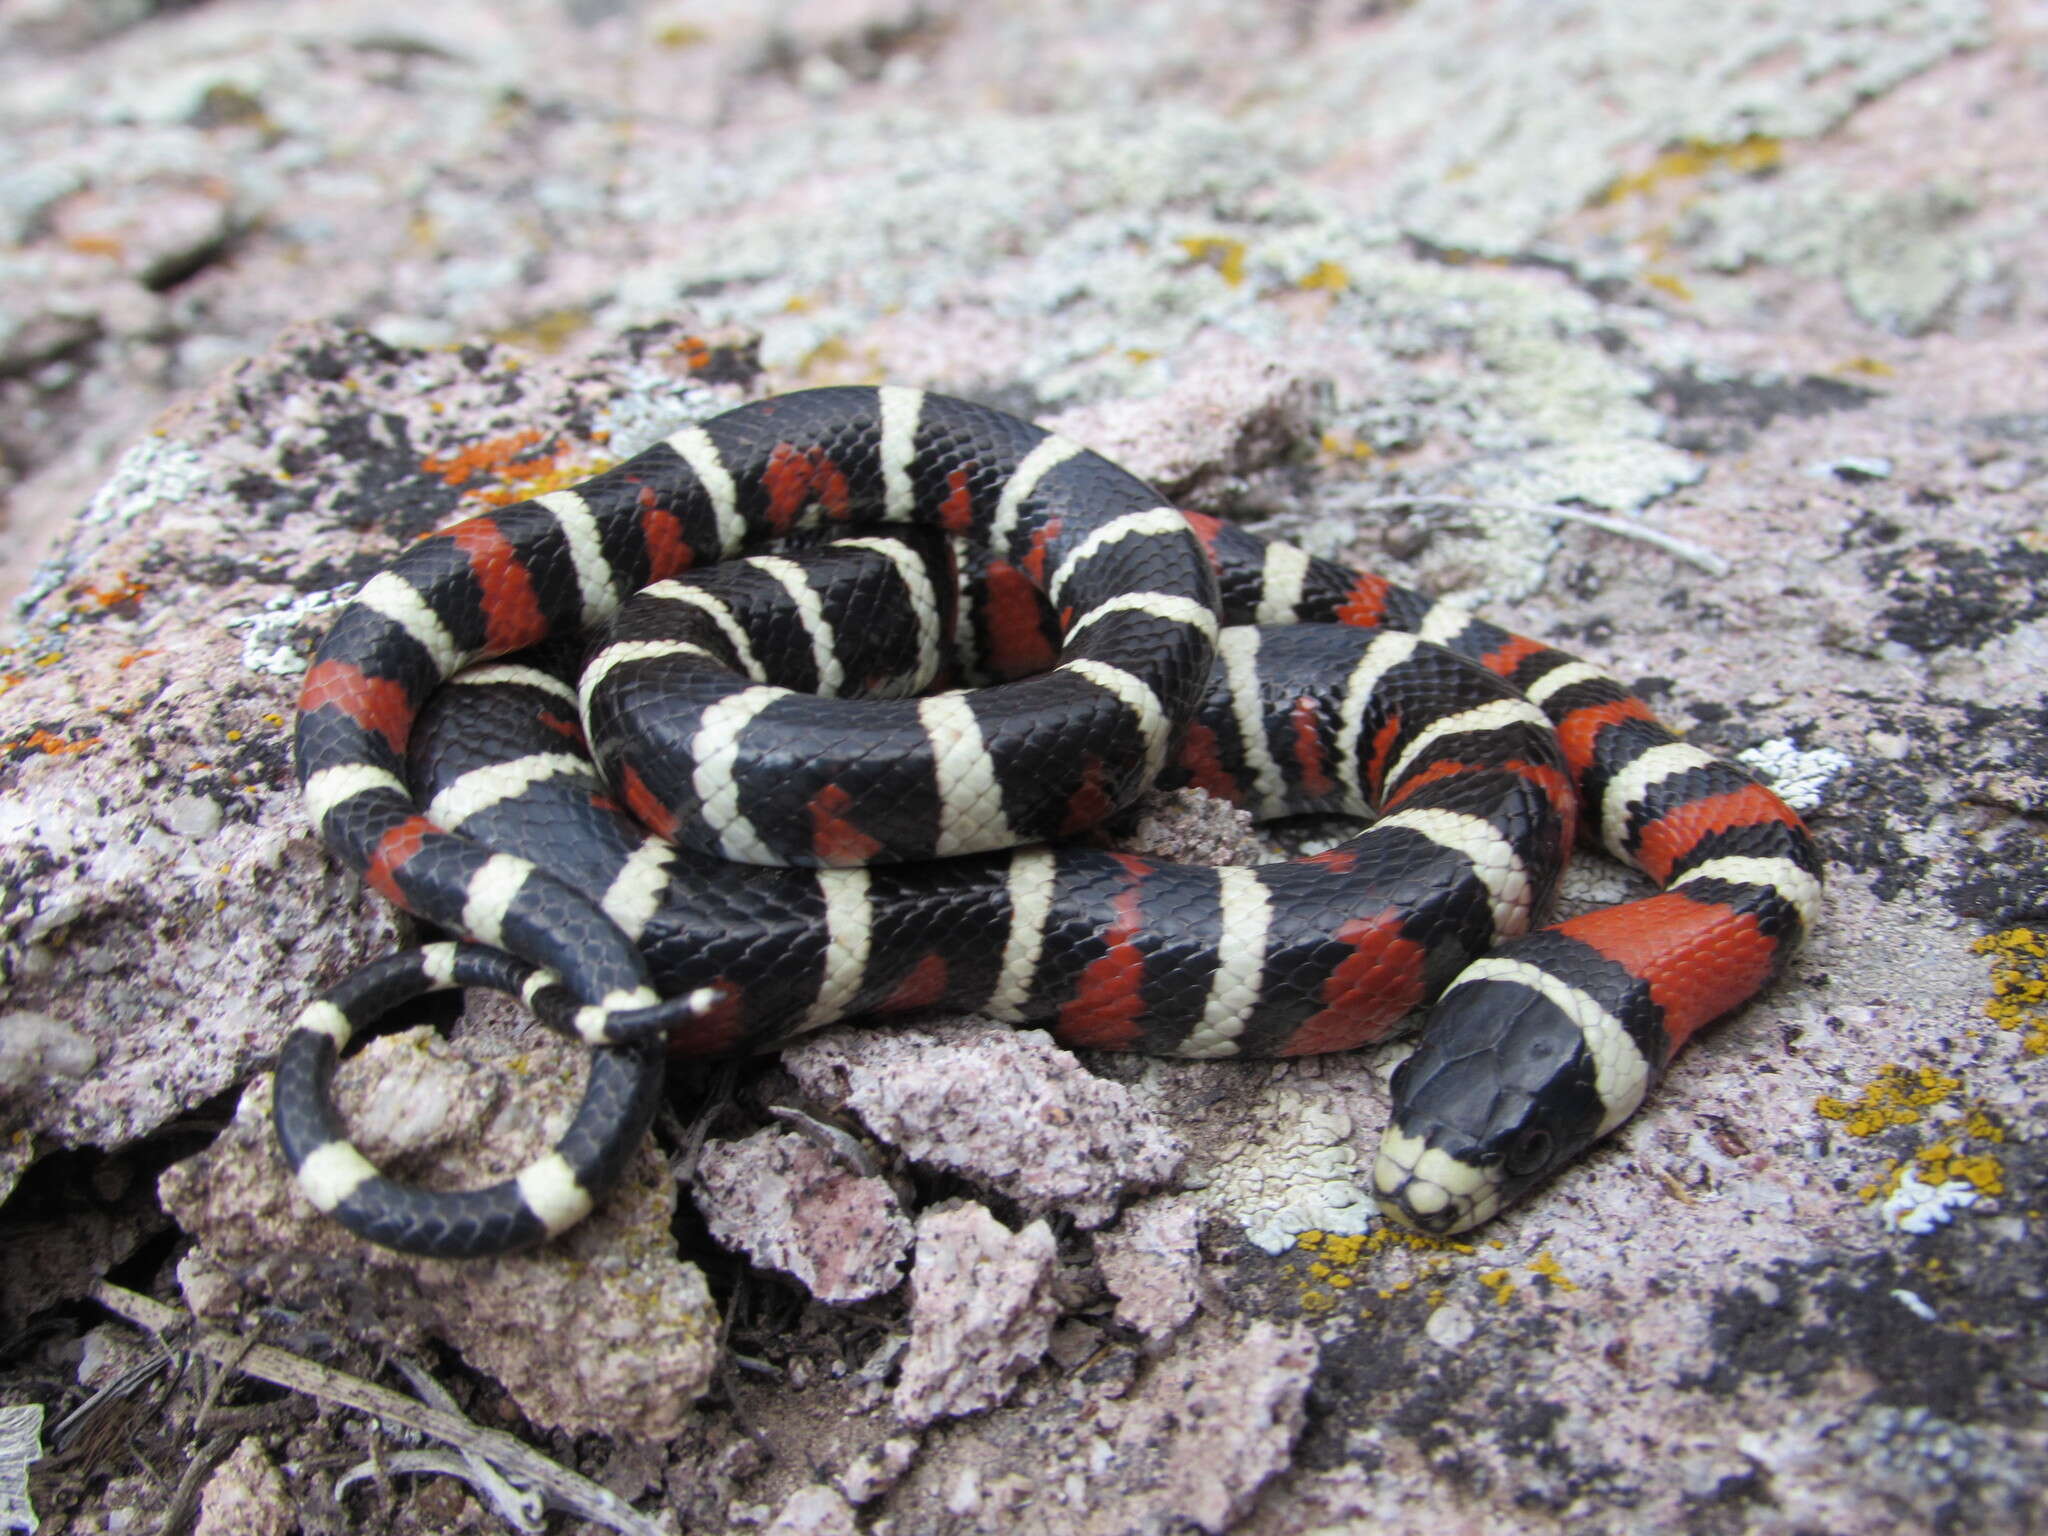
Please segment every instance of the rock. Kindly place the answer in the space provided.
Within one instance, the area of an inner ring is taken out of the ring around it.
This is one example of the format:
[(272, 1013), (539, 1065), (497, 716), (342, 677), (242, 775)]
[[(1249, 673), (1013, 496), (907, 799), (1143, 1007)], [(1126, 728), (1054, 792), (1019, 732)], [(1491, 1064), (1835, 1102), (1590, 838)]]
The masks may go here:
[(257, 1439), (244, 1439), (208, 1479), (201, 1495), (200, 1514), (193, 1528), (193, 1536), (285, 1536), (297, 1526), (298, 1512), (284, 1479)]
[(866, 1504), (894, 1486), (915, 1460), (920, 1444), (917, 1439), (907, 1436), (894, 1436), (859, 1456), (837, 1480), (837, 1486), (849, 1501), (856, 1505)]
[(1127, 1195), (1161, 1186), (1178, 1171), (1183, 1155), (1181, 1144), (1124, 1086), (1092, 1075), (1042, 1031), (956, 1023), (880, 1031), (836, 1030), (785, 1052), (784, 1065), (807, 1092), (829, 1106), (851, 1108), (877, 1137), (922, 1164), (952, 1171), (1018, 1202), (1027, 1211), (1066, 1210), (1084, 1230), (1105, 1223)]
[(1198, 1242), (1201, 1213), (1198, 1205), (1187, 1199), (1163, 1197), (1142, 1201), (1126, 1210), (1116, 1225), (1096, 1236), (1096, 1259), (1106, 1284), (1117, 1298), (1116, 1321), (1139, 1331), (1155, 1344), (1169, 1337), (1193, 1315), (1199, 1301), (1200, 1265)]
[(1137, 1501), (1150, 1522), (1133, 1522), (1141, 1528), (1164, 1530), (1191, 1523), (1214, 1536), (1245, 1516), (1262, 1485), (1287, 1466), (1304, 1418), (1304, 1400), (1319, 1359), (1316, 1345), (1304, 1330), (1260, 1321), (1237, 1339), (1212, 1330), (1191, 1350), (1183, 1350), (1162, 1361), (1126, 1414), (1117, 1433), (1118, 1452), (1155, 1471), (1136, 1473)]
[(51, 1080), (84, 1078), (98, 1060), (97, 1048), (88, 1036), (60, 1019), (26, 1009), (0, 1014), (0, 1094), (27, 1091)]
[[(287, 1175), (273, 1144), (267, 1078), (246, 1092), (231, 1125), (208, 1150), (166, 1171), (160, 1185), (164, 1205), (217, 1263), (254, 1291), (313, 1305), (341, 1290), (362, 1312), (403, 1336), (424, 1333), (446, 1341), (479, 1370), (499, 1381), (534, 1422), (564, 1430), (659, 1439), (680, 1432), (714, 1372), (719, 1322), (699, 1270), (677, 1258), (668, 1227), (674, 1211), (674, 1183), (652, 1146), (642, 1148), (615, 1194), (562, 1238), (531, 1252), (469, 1263), (409, 1258), (363, 1243), (314, 1210)], [(426, 1170), (471, 1185), (506, 1175), (538, 1154), (571, 1114), (580, 1076), (578, 1051), (550, 1040), (527, 1041), (518, 1054), (470, 1062), (431, 1031), (422, 1029), (372, 1041), (337, 1072), (337, 1104), (364, 1154), (401, 1178)]]
[(838, 1491), (828, 1486), (815, 1485), (801, 1489), (786, 1500), (765, 1529), (765, 1536), (858, 1536), (858, 1526), (853, 1508)]
[(1005, 1400), (1016, 1382), (1045, 1355), (1057, 1309), (1051, 1291), (1057, 1255), (1050, 1231), (1042, 1219), (1013, 1234), (980, 1205), (965, 1204), (920, 1215), (912, 1282), (911, 1339), (891, 1401), (897, 1416), (912, 1427), (979, 1412)]
[(759, 1264), (789, 1272), (818, 1300), (837, 1304), (868, 1299), (892, 1290), (901, 1279), (900, 1267), (914, 1233), (887, 1181), (848, 1170), (814, 1142), (792, 1132), (766, 1128), (740, 1141), (712, 1140), (704, 1145), (697, 1168), (695, 1200), (713, 1236)]

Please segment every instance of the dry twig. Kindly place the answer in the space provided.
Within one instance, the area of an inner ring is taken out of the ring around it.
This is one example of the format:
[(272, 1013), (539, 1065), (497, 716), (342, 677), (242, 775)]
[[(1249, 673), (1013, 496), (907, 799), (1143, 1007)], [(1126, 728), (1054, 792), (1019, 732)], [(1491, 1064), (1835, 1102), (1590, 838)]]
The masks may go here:
[(436, 1407), (279, 1349), (206, 1328), (184, 1313), (151, 1298), (97, 1280), (89, 1291), (93, 1299), (123, 1319), (159, 1335), (182, 1325), (189, 1329), (189, 1349), (230, 1369), (299, 1392), (401, 1424), (489, 1461), (496, 1467), (542, 1490), (556, 1506), (629, 1536), (663, 1536), (663, 1528), (600, 1485), (560, 1465), (509, 1434), (480, 1427), (458, 1413)]

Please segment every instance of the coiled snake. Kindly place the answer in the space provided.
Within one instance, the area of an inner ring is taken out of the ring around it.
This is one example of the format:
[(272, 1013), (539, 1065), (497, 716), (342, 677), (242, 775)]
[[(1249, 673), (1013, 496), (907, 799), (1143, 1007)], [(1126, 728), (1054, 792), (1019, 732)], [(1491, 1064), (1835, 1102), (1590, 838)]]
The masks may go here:
[[(366, 967), (303, 1011), (278, 1060), (274, 1118), (286, 1158), (312, 1201), (370, 1240), (421, 1254), (486, 1255), (541, 1240), (581, 1217), (614, 1179), (654, 1113), (664, 1055), (756, 1051), (841, 1018), (943, 1004), (1048, 1027), (1069, 1045), (1212, 1057), (1339, 1051), (1384, 1036), (1409, 1010), (1433, 1004), (1420, 1048), (1399, 1069), (1373, 1187), (1389, 1216), (1433, 1233), (1481, 1222), (1627, 1118), (1690, 1034), (1767, 986), (1817, 916), (1820, 860), (1797, 815), (1741, 770), (1677, 740), (1627, 688), (1594, 667), (1411, 591), (1164, 504), (1144, 483), (1073, 443), (991, 409), (911, 389), (829, 388), (758, 401), (692, 427), (577, 487), (475, 517), (418, 542), (359, 591), (320, 647), (301, 692), (296, 757), (310, 815), (335, 853), (388, 899), (472, 942), (423, 946)], [(501, 988), (595, 1048), (584, 1104), (555, 1150), (505, 1183), (463, 1193), (419, 1190), (385, 1178), (350, 1145), (328, 1098), (334, 1062), (354, 1034), (407, 997), (445, 985)], [(1319, 856), (1255, 869), (1185, 867), (1073, 841), (1157, 784), (1195, 784), (1269, 816), (1328, 809), (1377, 818), (1362, 834)], [(1540, 929), (1580, 828), (1660, 884), (1661, 894)]]

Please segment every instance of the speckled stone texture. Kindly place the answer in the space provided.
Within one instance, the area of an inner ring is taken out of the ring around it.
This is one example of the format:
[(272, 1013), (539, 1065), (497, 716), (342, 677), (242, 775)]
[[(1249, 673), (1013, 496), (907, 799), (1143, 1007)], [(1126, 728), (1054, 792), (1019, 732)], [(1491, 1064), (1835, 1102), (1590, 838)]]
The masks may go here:
[(1092, 1075), (1042, 1031), (943, 1024), (873, 1033), (840, 1030), (785, 1052), (784, 1065), (807, 1092), (829, 1106), (853, 1111), (875, 1134), (918, 1163), (959, 1173), (1035, 1212), (1063, 1209), (1085, 1230), (1111, 1219), (1122, 1199), (1168, 1182), (1180, 1169), (1185, 1150), (1164, 1123), (1122, 1085)]
[(868, 1300), (894, 1288), (902, 1279), (901, 1263), (908, 1251), (913, 1231), (887, 1181), (847, 1167), (826, 1150), (796, 1133), (765, 1129), (738, 1141), (707, 1141), (698, 1162), (693, 1198), (713, 1237), (759, 1264), (789, 1273), (815, 1298), (829, 1303)]
[(919, 1220), (912, 1280), (911, 1333), (891, 1405), (898, 1418), (912, 1427), (982, 1411), (1000, 1403), (1045, 1353), (1058, 1308), (1052, 1289), (1056, 1248), (1046, 1223), (1038, 1220), (1014, 1234), (980, 1205), (969, 1203), (925, 1213)]
[[(875, 1154), (916, 1213), (969, 1195), (1009, 1232), (1048, 1218), (1056, 1346), (992, 1410), (944, 1422), (857, 1518), (873, 1529), (1057, 1533), (1209, 1518), (1248, 1534), (2023, 1531), (2048, 1473), (2044, 1252), (2048, 741), (2048, 174), (2048, 16), (2031, 0), (1778, 0), (1721, 12), (1682, 0), (1451, 0), (1358, 5), (1139, 0), (617, 3), (28, 0), (1, 13), (0, 176), (0, 586), (31, 596), (0, 683), (0, 1246), (0, 1331), (42, 1352), (0, 1382), (49, 1397), (81, 1346), (20, 1324), (76, 1317), (78, 1288), (164, 1228), (143, 1191), (164, 1129), (248, 1087), (305, 997), (395, 939), (389, 913), (338, 875), (303, 823), (284, 757), (294, 677), (338, 601), (412, 536), (465, 509), (554, 487), (738, 399), (801, 385), (884, 379), (974, 394), (1114, 451), (1188, 503), (1448, 593), (1620, 670), (1702, 745), (1752, 761), (1800, 799), (1832, 864), (1826, 924), (1774, 991), (1700, 1040), (1638, 1118), (1570, 1174), (1464, 1246), (1419, 1247), (1379, 1228), (1360, 1187), (1400, 1046), (1328, 1063), (1082, 1063), (1187, 1151), (1175, 1192), (1201, 1209), (1202, 1314), (1161, 1345), (1117, 1314), (1112, 1238), (1001, 1170), (1024, 1092), (947, 1133), (982, 1160), (928, 1163), (878, 1132)], [(712, 1248), (683, 1216), (680, 1239), (741, 1298), (731, 1346), (751, 1362), (620, 1485), (692, 1531), (854, 1518), (817, 1492), (903, 1428), (889, 1411), (909, 1328), (902, 1295), (830, 1310)], [(1274, 1387), (1244, 1460), (1210, 1456), (1191, 1410), (1234, 1360)], [(1715, 551), (1727, 575), (1525, 509), (1550, 497), (1616, 514)], [(79, 1531), (154, 1521), (164, 1493), (136, 1472), (75, 1515)], [(1167, 814), (1158, 845), (1241, 858), (1244, 831), (1216, 812)], [(801, 1089), (762, 1064), (716, 1134), (744, 1138)], [(369, 1338), (419, 1331), (390, 1283), (343, 1270)], [(256, 1307), (231, 1269), (179, 1263), (216, 1320)], [(528, 1036), (466, 1021), (455, 1047), (487, 1075)], [(617, 1241), (677, 1263), (653, 1185)], [(1569, 877), (1569, 902), (1613, 901), (1640, 888), (1597, 860)], [(302, 1501), (320, 1455), (362, 1451), (304, 1428), (308, 1459), (272, 1458)], [(1087, 1196), (1110, 1222), (1139, 1191), (1113, 1169)], [(215, 1162), (267, 1158), (257, 1127), (236, 1122)], [(394, 1519), (435, 1529), (431, 1494), (404, 1490)]]

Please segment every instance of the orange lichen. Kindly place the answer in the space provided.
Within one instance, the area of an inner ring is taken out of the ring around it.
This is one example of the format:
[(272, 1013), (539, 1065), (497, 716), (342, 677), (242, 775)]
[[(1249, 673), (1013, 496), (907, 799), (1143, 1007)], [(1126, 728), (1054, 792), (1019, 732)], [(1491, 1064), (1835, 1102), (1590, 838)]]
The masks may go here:
[(1564, 1276), (1558, 1263), (1548, 1250), (1543, 1250), (1526, 1268), (1529, 1273), (1546, 1278), (1554, 1288), (1563, 1291), (1573, 1291), (1577, 1289), (1576, 1284)]
[(101, 737), (90, 737), (73, 740), (58, 736), (46, 730), (38, 728), (21, 737), (0, 744), (0, 749), (10, 753), (24, 749), (36, 751), (52, 756), (78, 755), (91, 751), (104, 744)]
[(145, 584), (122, 571), (108, 587), (82, 584), (72, 590), (84, 599), (78, 606), (87, 609), (94, 607), (109, 609), (139, 597), (149, 589)]
[(1630, 197), (1645, 195), (1671, 182), (1697, 178), (1719, 168), (1747, 175), (1758, 175), (1777, 169), (1783, 158), (1782, 142), (1772, 137), (1752, 135), (1734, 143), (1720, 144), (1694, 140), (1662, 153), (1644, 170), (1614, 179), (1596, 198), (1597, 204), (1610, 205)]
[(512, 478), (551, 466), (561, 450), (542, 458), (517, 462), (517, 456), (540, 441), (543, 434), (538, 428), (523, 428), (515, 432), (469, 445), (446, 457), (430, 456), (420, 462), (422, 472), (439, 476), (449, 486), (458, 487), (484, 474), (498, 473)]

